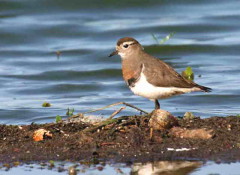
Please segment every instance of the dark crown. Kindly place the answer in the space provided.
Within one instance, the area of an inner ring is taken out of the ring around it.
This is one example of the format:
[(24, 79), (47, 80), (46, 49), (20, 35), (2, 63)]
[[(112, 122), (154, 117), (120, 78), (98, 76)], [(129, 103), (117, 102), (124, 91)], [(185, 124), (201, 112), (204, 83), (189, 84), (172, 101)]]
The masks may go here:
[(119, 39), (117, 43), (117, 44), (119, 47), (122, 43), (131, 41), (135, 43), (136, 45), (138, 43), (139, 45), (139, 42), (133, 38), (129, 37), (126, 37)]

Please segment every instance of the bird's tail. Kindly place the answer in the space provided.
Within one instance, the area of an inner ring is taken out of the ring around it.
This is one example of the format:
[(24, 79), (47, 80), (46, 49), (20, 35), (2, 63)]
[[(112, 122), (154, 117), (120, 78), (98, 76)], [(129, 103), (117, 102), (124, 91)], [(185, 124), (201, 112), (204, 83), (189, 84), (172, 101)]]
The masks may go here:
[(208, 87), (202, 86), (199, 85), (199, 87), (202, 91), (207, 92), (211, 92), (212, 90), (212, 89)]

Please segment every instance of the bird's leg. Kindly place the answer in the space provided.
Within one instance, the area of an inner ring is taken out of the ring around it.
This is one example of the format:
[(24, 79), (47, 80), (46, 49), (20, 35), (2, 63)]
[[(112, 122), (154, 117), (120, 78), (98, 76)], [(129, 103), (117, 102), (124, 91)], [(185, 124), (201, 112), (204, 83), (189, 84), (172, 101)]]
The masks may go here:
[(157, 99), (155, 99), (155, 109), (160, 109), (160, 105)]

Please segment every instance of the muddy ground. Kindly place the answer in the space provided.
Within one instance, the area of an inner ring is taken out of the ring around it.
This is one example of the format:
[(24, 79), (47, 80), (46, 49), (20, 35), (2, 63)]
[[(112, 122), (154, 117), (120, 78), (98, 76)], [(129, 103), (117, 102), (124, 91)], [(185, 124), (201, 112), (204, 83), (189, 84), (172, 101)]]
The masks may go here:
[[(20, 161), (24, 162), (33, 161), (56, 160), (82, 160), (96, 163), (100, 160), (112, 160), (116, 162), (126, 162), (139, 161), (144, 162), (158, 160), (212, 160), (222, 162), (231, 162), (240, 160), (240, 117), (235, 116), (223, 117), (213, 117), (205, 119), (196, 118), (188, 120), (178, 118), (179, 128), (190, 130), (200, 128), (210, 130), (212, 135), (211, 138), (206, 139), (192, 138), (182, 138), (171, 135), (171, 130), (167, 129), (162, 131), (153, 131), (151, 136), (148, 124), (149, 116), (124, 116), (119, 118), (111, 120), (100, 125), (94, 126), (83, 123), (59, 123), (35, 124), (18, 126), (14, 125), (0, 125), (0, 162), (11, 162)], [(52, 138), (46, 138), (42, 141), (37, 142), (33, 140), (33, 132), (39, 128), (43, 128), (52, 132)]]

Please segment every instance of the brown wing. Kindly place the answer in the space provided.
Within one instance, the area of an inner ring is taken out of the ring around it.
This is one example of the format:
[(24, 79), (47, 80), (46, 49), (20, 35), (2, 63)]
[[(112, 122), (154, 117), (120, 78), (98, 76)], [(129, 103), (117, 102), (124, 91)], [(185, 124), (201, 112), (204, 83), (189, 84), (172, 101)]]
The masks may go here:
[(156, 86), (161, 87), (174, 87), (185, 88), (200, 87), (199, 85), (191, 81), (187, 80), (184, 78), (179, 74), (170, 66), (164, 62), (158, 59), (152, 58), (154, 59), (148, 59), (148, 60), (144, 62), (144, 69), (143, 73), (146, 75), (147, 79), (148, 82)]

